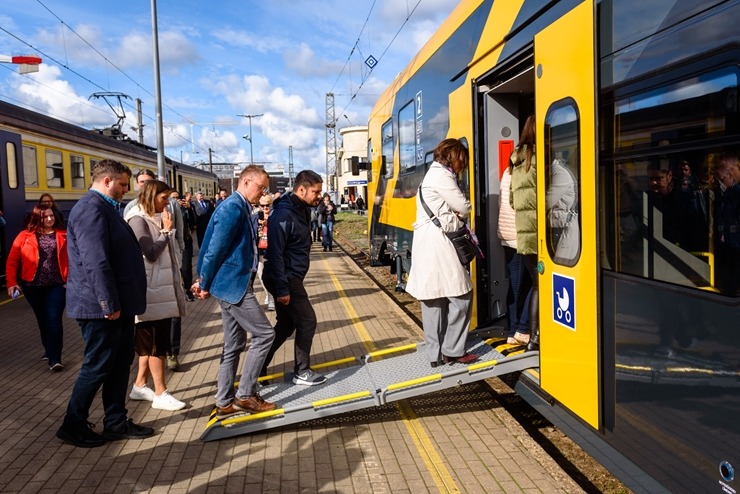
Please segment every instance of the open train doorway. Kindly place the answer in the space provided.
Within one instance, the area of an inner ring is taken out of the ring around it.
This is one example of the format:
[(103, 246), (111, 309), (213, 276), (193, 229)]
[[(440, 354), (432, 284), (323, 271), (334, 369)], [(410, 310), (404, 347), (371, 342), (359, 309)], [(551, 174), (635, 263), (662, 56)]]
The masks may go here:
[(512, 248), (505, 248), (498, 236), (498, 221), (500, 201), (509, 201), (508, 197), (501, 197), (501, 177), (508, 166), (511, 153), (518, 142), (520, 133), (527, 116), (534, 113), (535, 104), (534, 59), (530, 50), (515, 61), (495, 70), (476, 81), (477, 148), (477, 187), (476, 194), (477, 206), (476, 231), (486, 249), (485, 259), (479, 260), (477, 275), (478, 282), (477, 307), (479, 327), (496, 326), (506, 326), (508, 309), (507, 296), (509, 284), (506, 267), (514, 252)]

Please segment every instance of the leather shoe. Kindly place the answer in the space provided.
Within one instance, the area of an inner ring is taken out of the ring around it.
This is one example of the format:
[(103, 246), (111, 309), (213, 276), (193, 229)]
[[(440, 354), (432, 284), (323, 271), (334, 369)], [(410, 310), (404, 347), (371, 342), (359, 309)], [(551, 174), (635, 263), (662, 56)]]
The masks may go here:
[(233, 406), (252, 413), (259, 413), (273, 410), (277, 408), (276, 404), (264, 401), (258, 393), (254, 395), (243, 398), (236, 397), (233, 403)]
[(78, 428), (73, 428), (65, 427), (64, 425), (59, 428), (56, 434), (58, 438), (65, 442), (81, 448), (92, 448), (102, 446), (106, 443), (106, 439), (102, 436), (94, 431), (94, 424), (88, 422), (85, 426)]
[(245, 412), (244, 410), (235, 406), (233, 402), (224, 407), (216, 407), (216, 418), (221, 419), (226, 418), (237, 414), (241, 414)]
[(457, 363), (466, 364), (477, 360), (478, 358), (476, 355), (467, 353), (462, 356), (458, 357), (453, 357), (443, 356), (443, 359), (446, 364), (452, 364)]

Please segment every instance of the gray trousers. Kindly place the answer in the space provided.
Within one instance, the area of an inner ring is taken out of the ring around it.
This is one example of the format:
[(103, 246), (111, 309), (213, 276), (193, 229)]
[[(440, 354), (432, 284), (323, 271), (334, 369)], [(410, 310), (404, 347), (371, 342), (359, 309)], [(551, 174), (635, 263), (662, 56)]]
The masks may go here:
[(422, 318), (425, 340), (425, 347), (427, 356), (430, 362), (438, 362), (442, 360), (442, 355), (450, 357), (462, 357), (465, 353), (465, 346), (472, 313), (472, 291), (464, 295), (457, 297), (442, 298), (426, 300), (421, 300)]
[[(218, 372), (216, 402), (217, 406), (222, 407), (226, 406), (233, 401), (235, 395), (241, 398), (257, 394), (257, 379), (264, 362), (275, 336), (274, 330), (258, 302), (251, 288), (238, 304), (232, 304), (219, 300), (222, 311), (224, 338), (223, 351)], [(240, 356), (246, 347), (247, 338), (246, 331), (252, 334), (251, 344), (242, 367), (242, 372), (238, 390), (235, 394), (234, 385)]]

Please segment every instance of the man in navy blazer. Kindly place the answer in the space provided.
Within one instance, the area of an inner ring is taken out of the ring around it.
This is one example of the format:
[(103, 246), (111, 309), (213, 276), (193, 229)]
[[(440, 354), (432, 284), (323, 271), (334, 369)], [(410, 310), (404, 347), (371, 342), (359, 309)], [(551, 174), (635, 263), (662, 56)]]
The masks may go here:
[[(258, 413), (275, 409), (276, 405), (263, 400), (257, 392), (257, 379), (274, 338), (274, 331), (253, 292), (253, 284), (258, 265), (257, 236), (252, 218), (253, 210), (251, 204), (256, 204), (269, 189), (269, 175), (261, 168), (251, 164), (241, 172), (236, 192), (227, 198), (215, 209), (205, 232), (198, 259), (197, 270), (200, 279), (193, 284), (192, 290), (196, 297), (204, 299), (212, 295), (217, 298), (222, 310), (224, 337), (223, 351), (218, 373), (216, 398), (217, 418), (223, 418), (243, 412)], [(246, 347), (246, 330), (252, 334), (251, 344), (244, 362), (238, 391), (233, 390), (240, 355)]]
[[(80, 326), (85, 344), (85, 357), (73, 390), (62, 425), (57, 432), (57, 437), (76, 446), (87, 448), (101, 446), (107, 441), (148, 437), (154, 433), (153, 429), (135, 424), (128, 418), (125, 403), (131, 364), (134, 356), (134, 318), (146, 310), (146, 275), (140, 247), (134, 233), (119, 214), (121, 201), (128, 190), (131, 172), (128, 167), (114, 160), (101, 160), (92, 169), (92, 185), (89, 192), (79, 200), (70, 213), (67, 230), (69, 265), (66, 308), (68, 317), (75, 318)], [(102, 435), (92, 431), (94, 425), (88, 422), (89, 411), (96, 394), (101, 387), (105, 415)]]

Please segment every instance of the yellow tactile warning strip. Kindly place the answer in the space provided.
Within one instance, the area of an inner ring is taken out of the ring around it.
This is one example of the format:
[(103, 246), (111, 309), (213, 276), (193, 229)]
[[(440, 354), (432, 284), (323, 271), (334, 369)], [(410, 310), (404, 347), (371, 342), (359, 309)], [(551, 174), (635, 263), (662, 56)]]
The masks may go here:
[[(404, 401), (396, 402), (396, 406), (403, 419), (403, 422), (411, 437), (419, 454), (433, 478), (434, 482), (441, 492), (456, 493), (460, 491), (451, 475), (426, 432), (411, 407)], [(342, 287), (328, 262), (324, 258), (323, 263), (329, 273), (340, 300), (350, 318), (352, 325), (360, 336), (367, 353), (377, 357), (397, 351), (401, 351), (416, 348), (415, 344), (405, 346), (386, 351), (378, 350)], [(442, 376), (437, 375), (431, 376), (437, 379)]]

